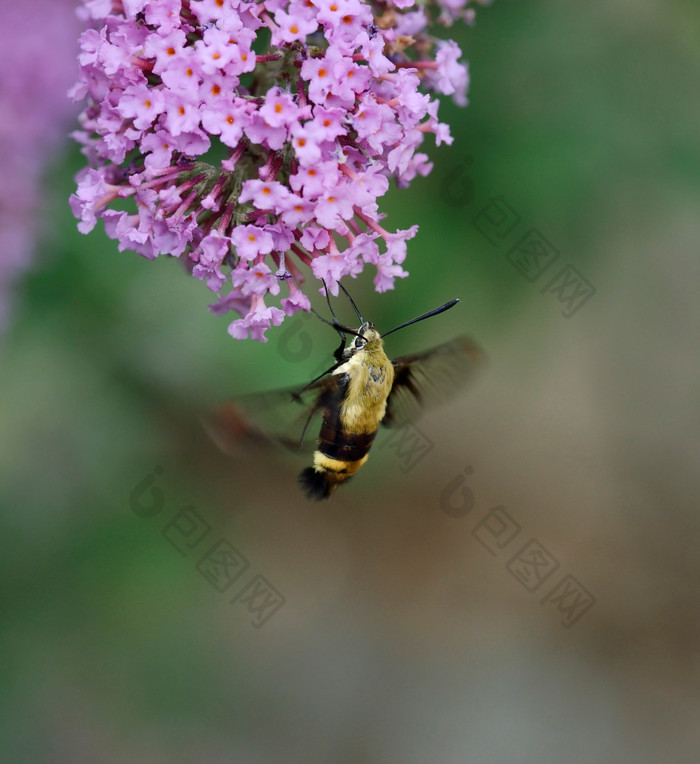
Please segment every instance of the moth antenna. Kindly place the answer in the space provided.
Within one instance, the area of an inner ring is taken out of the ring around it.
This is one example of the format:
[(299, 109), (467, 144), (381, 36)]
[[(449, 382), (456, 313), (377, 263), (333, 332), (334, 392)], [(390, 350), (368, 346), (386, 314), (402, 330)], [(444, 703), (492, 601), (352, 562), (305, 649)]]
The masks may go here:
[(384, 333), (382, 336), (385, 337), (394, 332), (410, 325), (441, 313), (449, 309), (458, 303), (460, 299), (454, 299), (441, 306), (406, 322)]

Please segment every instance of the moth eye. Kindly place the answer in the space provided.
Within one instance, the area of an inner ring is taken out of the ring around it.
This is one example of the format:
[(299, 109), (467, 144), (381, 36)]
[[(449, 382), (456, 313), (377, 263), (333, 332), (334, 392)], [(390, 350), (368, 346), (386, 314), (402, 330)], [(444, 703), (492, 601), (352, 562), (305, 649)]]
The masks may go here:
[(359, 337), (359, 336), (355, 338), (355, 340), (354, 345), (356, 349), (360, 349), (364, 347), (366, 343), (366, 341), (364, 337)]

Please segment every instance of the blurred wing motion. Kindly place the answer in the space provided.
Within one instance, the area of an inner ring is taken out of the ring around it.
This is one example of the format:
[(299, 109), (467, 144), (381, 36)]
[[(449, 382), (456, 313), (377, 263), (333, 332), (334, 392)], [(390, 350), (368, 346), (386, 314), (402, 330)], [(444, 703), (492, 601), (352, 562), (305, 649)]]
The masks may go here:
[(440, 403), (455, 393), (472, 378), (475, 372), (483, 363), (485, 359), (484, 352), (467, 337), (460, 337), (419, 354), (400, 357), (392, 361), (395, 371), (394, 383), (387, 402), (387, 409), (382, 424), (388, 427), (398, 427), (418, 417), (423, 409)]
[(246, 445), (255, 444), (269, 446), (279, 444), (290, 450), (305, 453), (313, 453), (323, 418), (340, 396), (340, 389), (337, 378), (327, 377), (304, 388), (292, 388), (242, 396), (220, 406), (204, 423), (207, 430), (214, 441), (224, 452), (231, 453)]

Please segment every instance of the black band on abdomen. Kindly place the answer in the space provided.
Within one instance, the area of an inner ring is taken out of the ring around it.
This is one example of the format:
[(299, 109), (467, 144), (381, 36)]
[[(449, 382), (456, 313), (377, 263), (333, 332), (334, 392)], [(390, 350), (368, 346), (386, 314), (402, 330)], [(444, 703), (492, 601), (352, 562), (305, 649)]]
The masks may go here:
[(347, 433), (336, 431), (332, 441), (322, 438), (318, 446), (318, 450), (324, 455), (330, 458), (345, 461), (357, 461), (361, 459), (368, 453), (376, 435), (376, 431), (371, 433)]

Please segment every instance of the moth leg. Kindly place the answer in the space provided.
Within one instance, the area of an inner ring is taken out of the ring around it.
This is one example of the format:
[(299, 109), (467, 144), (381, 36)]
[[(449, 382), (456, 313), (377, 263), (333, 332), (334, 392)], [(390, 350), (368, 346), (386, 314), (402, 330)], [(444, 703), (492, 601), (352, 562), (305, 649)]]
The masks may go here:
[(312, 409), (309, 414), (304, 425), (302, 432), (300, 436), (299, 443), (300, 447), (303, 446), (304, 439), (309, 425), (315, 413), (316, 409)]
[(345, 332), (343, 331), (342, 326), (334, 310), (330, 301), (330, 296), (328, 288), (324, 280), (322, 279), (326, 295), (326, 300), (333, 319), (332, 325), (338, 333), (341, 339), (340, 345), (333, 355), (339, 363), (341, 359), (346, 346), (347, 341)]
[[(338, 359), (335, 364), (312, 380), (299, 391), (299, 395), (300, 394), (310, 387), (316, 382), (328, 374), (333, 372), (343, 363), (343, 359)], [(341, 349), (345, 346), (343, 345)]]

